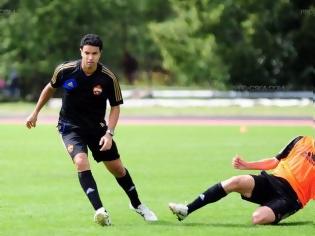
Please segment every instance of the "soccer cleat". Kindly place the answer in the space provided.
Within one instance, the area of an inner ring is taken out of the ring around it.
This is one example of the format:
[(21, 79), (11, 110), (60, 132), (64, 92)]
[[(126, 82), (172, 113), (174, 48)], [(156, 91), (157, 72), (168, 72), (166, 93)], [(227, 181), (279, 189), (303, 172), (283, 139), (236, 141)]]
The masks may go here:
[(172, 213), (176, 215), (179, 221), (181, 221), (185, 219), (187, 217), (188, 213), (188, 207), (186, 205), (182, 204), (173, 203), (169, 203), (169, 208), (172, 212)]
[(105, 207), (102, 207), (97, 210), (96, 211), (94, 217), (94, 221), (98, 224), (102, 226), (109, 226), (111, 225), (111, 221), (108, 213), (104, 208)]
[(131, 204), (129, 205), (130, 209), (131, 209), (135, 211), (143, 217), (145, 221), (154, 222), (152, 221), (157, 221), (158, 219), (154, 212), (152, 211), (147, 207), (143, 204), (141, 204), (136, 208), (134, 208)]

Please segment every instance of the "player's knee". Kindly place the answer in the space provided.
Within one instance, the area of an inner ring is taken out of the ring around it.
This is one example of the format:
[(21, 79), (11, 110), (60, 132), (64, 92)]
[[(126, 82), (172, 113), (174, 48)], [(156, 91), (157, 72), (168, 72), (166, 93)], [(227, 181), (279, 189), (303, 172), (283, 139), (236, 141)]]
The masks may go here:
[(234, 176), (227, 180), (225, 185), (227, 186), (223, 187), (229, 192), (237, 190), (240, 187), (241, 183), (241, 177), (239, 176)]
[(113, 175), (117, 178), (120, 178), (125, 176), (126, 174), (126, 170), (121, 161), (119, 160), (120, 159), (116, 160), (108, 162), (104, 162), (104, 163), (106, 167), (110, 172)]
[(262, 217), (260, 213), (256, 212), (255, 211), (252, 215), (252, 223), (255, 224), (260, 224)]
[(273, 222), (273, 219), (272, 219), (267, 215), (261, 212), (257, 211), (255, 211), (252, 215), (252, 223), (256, 225), (267, 224), (269, 224)]
[(120, 178), (125, 176), (126, 172), (125, 168), (122, 165), (118, 164), (113, 164), (109, 165), (106, 165), (107, 169), (109, 170), (111, 174), (117, 178)]
[(88, 159), (83, 157), (77, 156), (74, 158), (74, 162), (76, 167), (78, 171), (83, 171), (88, 170), (90, 169), (89, 162), (86, 160)]
[(125, 176), (126, 172), (125, 168), (116, 168), (111, 171), (111, 172), (115, 177), (120, 178)]

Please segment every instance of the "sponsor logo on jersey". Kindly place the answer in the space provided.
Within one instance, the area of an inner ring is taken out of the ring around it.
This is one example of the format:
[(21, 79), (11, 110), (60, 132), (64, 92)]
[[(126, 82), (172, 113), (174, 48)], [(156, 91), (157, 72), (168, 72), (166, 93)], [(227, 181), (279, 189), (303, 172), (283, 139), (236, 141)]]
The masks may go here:
[(93, 94), (97, 96), (101, 94), (103, 90), (101, 86), (102, 85), (97, 85), (93, 87)]
[(67, 90), (70, 91), (74, 89), (78, 86), (76, 80), (73, 78), (67, 80), (63, 83), (63, 87)]
[(311, 164), (314, 166), (315, 166), (315, 154), (311, 152), (303, 152), (303, 156), (306, 157), (306, 158), (309, 162)]

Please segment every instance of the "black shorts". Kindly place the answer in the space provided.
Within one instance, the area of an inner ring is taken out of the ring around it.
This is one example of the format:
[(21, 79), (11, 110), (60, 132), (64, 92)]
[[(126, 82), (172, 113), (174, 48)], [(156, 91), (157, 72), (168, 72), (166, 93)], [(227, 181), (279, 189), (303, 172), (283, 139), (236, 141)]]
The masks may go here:
[(298, 199), (296, 194), (290, 185), (285, 179), (268, 174), (263, 170), (260, 175), (250, 175), (254, 178), (255, 184), (251, 197), (249, 198), (242, 196), (242, 199), (255, 203), (259, 204), (262, 206), (266, 206), (272, 209), (275, 215), (275, 220), (273, 223), (275, 224), (287, 217), (295, 213), (302, 208), (302, 206)]
[(107, 127), (95, 129), (91, 132), (83, 130), (79, 127), (68, 122), (59, 121), (57, 126), (58, 130), (62, 137), (65, 146), (68, 152), (72, 159), (74, 158), (76, 154), (80, 153), (84, 153), (88, 154), (88, 147), (91, 152), (93, 157), (96, 162), (106, 161), (110, 161), (115, 160), (120, 158), (116, 144), (113, 139), (111, 150), (100, 151), (101, 146), (99, 144), (100, 138), (105, 135)]

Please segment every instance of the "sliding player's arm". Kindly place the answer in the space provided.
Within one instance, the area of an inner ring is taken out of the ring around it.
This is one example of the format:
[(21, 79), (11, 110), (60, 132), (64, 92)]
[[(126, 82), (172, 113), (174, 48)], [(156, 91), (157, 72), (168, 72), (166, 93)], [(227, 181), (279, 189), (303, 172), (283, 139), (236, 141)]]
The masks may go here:
[(276, 157), (269, 158), (257, 161), (254, 161), (250, 162), (246, 161), (241, 157), (238, 155), (234, 157), (232, 161), (232, 164), (235, 169), (246, 170), (268, 170), (273, 169), (278, 165), (279, 161)]
[(280, 160), (286, 158), (289, 154), (294, 146), (303, 136), (298, 136), (285, 146), (285, 148), (280, 151), (275, 157), (265, 159), (257, 161), (250, 162), (246, 161), (241, 157), (238, 155), (233, 158), (232, 163), (232, 164), (235, 169), (246, 170), (268, 170), (273, 169), (278, 165)]

